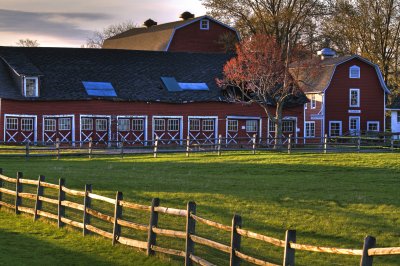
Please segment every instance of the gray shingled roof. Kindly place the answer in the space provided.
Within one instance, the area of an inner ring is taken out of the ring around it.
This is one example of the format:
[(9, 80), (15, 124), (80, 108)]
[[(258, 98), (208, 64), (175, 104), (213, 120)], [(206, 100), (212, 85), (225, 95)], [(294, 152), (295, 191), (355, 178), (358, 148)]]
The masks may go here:
[[(113, 50), (106, 49), (58, 48), (38, 48), (0, 47), (0, 76), (0, 98), (24, 100), (29, 100), (21, 95), (6, 66), (11, 66), (18, 74), (29, 76), (40, 76), (40, 97), (32, 100), (73, 100), (92, 99), (87, 94), (81, 81), (111, 82), (118, 96), (114, 98), (107, 98), (114, 100), (137, 101), (156, 101), (177, 103), (186, 102), (219, 101), (223, 99), (220, 88), (216, 85), (215, 78), (221, 77), (223, 66), (231, 56), (223, 54), (180, 53), (145, 51)], [(190, 83), (205, 82), (208, 86), (210, 91), (195, 91), (169, 92), (162, 88), (160, 77), (175, 77), (177, 81)]]

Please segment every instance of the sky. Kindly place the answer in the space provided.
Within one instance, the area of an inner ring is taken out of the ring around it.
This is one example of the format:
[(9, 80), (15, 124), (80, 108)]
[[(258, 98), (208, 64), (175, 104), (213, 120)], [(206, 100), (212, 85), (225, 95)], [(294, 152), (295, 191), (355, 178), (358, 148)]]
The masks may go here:
[(18, 40), (28, 38), (33, 40), (37, 40), (42, 47), (79, 47), (86, 43), (86, 39), (90, 36), (94, 30), (101, 30), (111, 24), (115, 24), (129, 20), (141, 26), (146, 19), (150, 18), (158, 22), (159, 24), (178, 20), (181, 13), (185, 11), (189, 11), (197, 16), (205, 15), (206, 10), (201, 4), (201, 0), (0, 0), (0, 46), (15, 46)]

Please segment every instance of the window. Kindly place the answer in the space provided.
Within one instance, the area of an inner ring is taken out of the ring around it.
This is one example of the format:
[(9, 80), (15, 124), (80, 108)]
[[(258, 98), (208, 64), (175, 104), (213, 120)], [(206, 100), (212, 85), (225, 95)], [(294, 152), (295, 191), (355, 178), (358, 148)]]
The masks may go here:
[(214, 131), (214, 120), (212, 119), (204, 119), (202, 122), (202, 130), (205, 131)]
[(275, 132), (276, 128), (275, 126), (277, 125), (270, 119), (269, 120), (269, 132), (272, 133), (270, 132)]
[(315, 137), (315, 122), (311, 121), (313, 122), (306, 122), (305, 125), (306, 126), (305, 135), (306, 139), (308, 137)]
[(33, 131), (33, 119), (31, 118), (22, 118), (21, 121), (21, 130), (24, 131)]
[(130, 120), (128, 119), (119, 119), (118, 122), (118, 131), (129, 131), (130, 129)]
[(143, 131), (144, 129), (144, 120), (142, 119), (133, 119), (132, 122), (132, 130), (135, 131)]
[(190, 119), (189, 126), (189, 130), (192, 131), (200, 131), (200, 120), (198, 119)]
[(71, 130), (71, 119), (69, 118), (59, 118), (58, 124), (59, 126), (59, 130)]
[(96, 131), (107, 131), (107, 119), (96, 119)]
[(50, 131), (52, 132), (56, 131), (56, 119), (45, 119), (44, 122), (45, 122), (44, 126), (44, 130), (46, 131)]
[(367, 131), (372, 131), (379, 132), (379, 121), (368, 121), (367, 124)]
[(9, 130), (18, 130), (18, 118), (7, 118), (6, 123), (6, 129)]
[(316, 96), (313, 94), (311, 97), (311, 109), (315, 109), (316, 107)]
[(255, 120), (247, 120), (246, 123), (246, 132), (257, 132), (257, 121)]
[(178, 131), (179, 129), (179, 119), (168, 119), (168, 131)]
[(93, 130), (93, 119), (89, 118), (82, 118), (82, 126), (81, 124), (82, 130)]
[(27, 77), (25, 78), (24, 79), (24, 96), (27, 97), (38, 97), (38, 78), (36, 77)]
[(155, 119), (154, 122), (154, 130), (157, 131), (165, 131), (165, 120), (163, 119)]
[(350, 89), (349, 99), (350, 101), (350, 107), (360, 107), (360, 90), (358, 89)]
[(228, 120), (228, 127), (227, 125), (228, 131), (238, 131), (238, 120)]
[(283, 121), (282, 126), (282, 131), (285, 132), (293, 132), (293, 121)]
[(204, 19), (200, 21), (200, 29), (203, 30), (209, 30), (209, 21), (210, 20)]
[(353, 79), (359, 79), (360, 77), (360, 67), (356, 66), (352, 66), (351, 68), (350, 66), (349, 73), (349, 77)]
[(337, 136), (341, 136), (342, 134), (342, 122), (340, 121), (330, 121), (329, 124), (329, 133), (331, 137)]
[(397, 123), (400, 123), (400, 111), (397, 111)]

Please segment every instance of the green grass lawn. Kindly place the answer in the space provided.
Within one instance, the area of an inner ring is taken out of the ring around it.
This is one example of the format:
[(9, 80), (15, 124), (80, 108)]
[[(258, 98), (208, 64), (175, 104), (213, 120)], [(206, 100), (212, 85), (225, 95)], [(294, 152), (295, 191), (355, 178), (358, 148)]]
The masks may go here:
[[(7, 176), (15, 176), (16, 171), (23, 171), (25, 177), (36, 179), (39, 174), (46, 175), (46, 181), (56, 183), (59, 177), (65, 178), (67, 187), (83, 190), (84, 184), (93, 184), (93, 192), (114, 198), (116, 190), (124, 192), (124, 199), (149, 205), (152, 197), (159, 197), (163, 206), (185, 209), (187, 201), (194, 200), (197, 204), (197, 212), (200, 216), (229, 225), (235, 212), (243, 217), (243, 228), (282, 239), (286, 229), (297, 229), (297, 242), (314, 245), (361, 249), (364, 236), (368, 234), (377, 237), (377, 246), (400, 246), (400, 162), (398, 154), (283, 154), (265, 153), (257, 155), (227, 153), (218, 158), (215, 154), (197, 154), (187, 158), (182, 155), (164, 154), (155, 159), (149, 156), (134, 156), (123, 159), (112, 157), (95, 158), (91, 160), (80, 158), (72, 158), (57, 160), (47, 158), (17, 159), (0, 158), (0, 165)], [(53, 222), (33, 222), (30, 216), (24, 215), (18, 218), (10, 212), (0, 212), (0, 259), (8, 264), (31, 264), (86, 265), (96, 264), (135, 265), (158, 265), (181, 264), (181, 259), (171, 257), (147, 258), (143, 252), (119, 245), (111, 248), (111, 241), (94, 236), (82, 237), (79, 231), (66, 228), (59, 231)], [(359, 257), (297, 251), (296, 256), (296, 265), (359, 265)], [(257, 241), (243, 240), (242, 246), (245, 253), (276, 263), (282, 263), (283, 250)], [(197, 245), (195, 254), (219, 265), (227, 265), (227, 255)], [(195, 230), (201, 235), (229, 245), (229, 234), (200, 225)], [(160, 227), (184, 230), (184, 219), (160, 215)], [(126, 211), (124, 217), (135, 222), (148, 223), (148, 213)], [(400, 265), (400, 256), (375, 257), (376, 265)], [(184, 242), (160, 236), (159, 241), (160, 246), (183, 249)], [(146, 234), (123, 229), (122, 234), (141, 240), (146, 240)], [(112, 208), (98, 203), (99, 209), (112, 214)], [(97, 226), (110, 230), (111, 226), (94, 220)], [(78, 213), (67, 212), (67, 216), (81, 219)]]

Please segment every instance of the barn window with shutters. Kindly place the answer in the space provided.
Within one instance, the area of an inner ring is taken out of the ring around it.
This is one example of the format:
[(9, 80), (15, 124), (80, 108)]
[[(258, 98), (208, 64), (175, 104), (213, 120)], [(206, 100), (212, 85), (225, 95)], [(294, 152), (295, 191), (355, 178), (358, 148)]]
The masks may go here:
[(214, 120), (212, 119), (204, 119), (202, 122), (202, 130), (205, 131), (214, 131)]
[(25, 118), (21, 119), (21, 130), (24, 131), (32, 131), (33, 129), (33, 119), (31, 118)]
[(165, 120), (163, 119), (155, 119), (154, 122), (154, 130), (159, 131), (165, 131)]
[(6, 129), (9, 130), (18, 130), (18, 118), (7, 118), (6, 123)]
[(56, 120), (54, 119), (45, 119), (45, 126), (44, 124), (45, 131), (53, 132), (56, 131)]
[(135, 131), (143, 131), (144, 129), (144, 120), (142, 119), (133, 119), (132, 122), (132, 130)]
[(107, 131), (107, 119), (96, 119), (96, 131)]
[(60, 118), (58, 122), (59, 122), (59, 130), (71, 130), (71, 119), (69, 118)]
[(82, 126), (81, 124), (82, 130), (93, 130), (93, 119), (89, 118), (82, 118)]
[(257, 121), (255, 120), (247, 120), (246, 123), (246, 132), (257, 132)]
[(168, 131), (178, 131), (179, 129), (179, 119), (168, 119)]
[(238, 120), (228, 120), (228, 131), (238, 131)]
[(192, 131), (200, 131), (200, 119), (190, 119), (189, 126), (189, 130)]
[(359, 79), (360, 77), (360, 67), (356, 66), (352, 66), (351, 68), (350, 66), (349, 73), (349, 77), (353, 79)]

